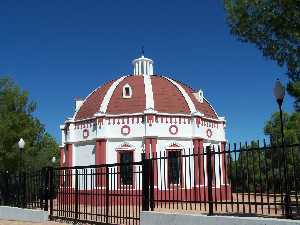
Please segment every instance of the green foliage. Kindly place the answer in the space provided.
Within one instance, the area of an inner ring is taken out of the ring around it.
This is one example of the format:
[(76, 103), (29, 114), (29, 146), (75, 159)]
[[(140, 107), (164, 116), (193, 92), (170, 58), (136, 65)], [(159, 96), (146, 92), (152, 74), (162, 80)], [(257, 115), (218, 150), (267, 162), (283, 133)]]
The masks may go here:
[[(287, 113), (283, 113), (283, 124), (285, 143), (288, 144), (292, 144), (299, 143), (300, 141), (300, 112), (296, 112), (291, 115), (291, 116)], [(281, 142), (281, 131), (280, 120), (280, 116), (279, 112), (277, 112), (272, 115), (270, 120), (268, 121), (267, 122), (264, 128), (264, 133), (269, 136), (271, 141), (275, 144), (280, 144)]]
[(232, 155), (231, 164), (229, 170), (231, 172), (230, 174), (232, 186), (234, 192), (257, 192), (261, 190), (264, 191), (266, 190), (266, 185), (261, 182), (266, 180), (266, 175), (265, 173), (266, 169), (266, 165), (265, 163), (267, 158), (263, 151), (259, 148), (259, 144), (253, 140), (250, 145), (244, 145), (239, 149), (238, 156)]
[(295, 97), (295, 103), (294, 103), (296, 111), (300, 112), (300, 80), (292, 82), (289, 82), (287, 86), (287, 90), (290, 95)]
[[(227, 18), (231, 33), (241, 41), (254, 44), (262, 53), (267, 58), (275, 61), (281, 67), (286, 67), (290, 81), (287, 87), (289, 94), (295, 98), (295, 107), (296, 111), (300, 111), (300, 0), (224, 0)], [(294, 171), (299, 171), (300, 167), (300, 159), (299, 148), (293, 147), (292, 145), (300, 142), (300, 113), (297, 112), (290, 115), (284, 112), (283, 117), (285, 140), (285, 149), (281, 145), (281, 135), (280, 118), (279, 113), (274, 113), (271, 118), (266, 124), (264, 128), (265, 135), (269, 136), (272, 143), (272, 147), (262, 148), (253, 147), (253, 143), (249, 146), (242, 146), (241, 151), (236, 159), (231, 155), (233, 161), (232, 165), (233, 169), (230, 175), (236, 191), (264, 191), (268, 190), (278, 192), (283, 182), (285, 173), (284, 164), (284, 157), (286, 160), (286, 170), (289, 183), (292, 188), (299, 184), (299, 175)]]
[(0, 78), (0, 171), (6, 171), (13, 172), (19, 169), (20, 163), (20, 154), (17, 143), (21, 137), (26, 141), (24, 152), (24, 160), (25, 168), (36, 169), (49, 165), (51, 158), (54, 156), (58, 157), (58, 146), (55, 140), (50, 135), (46, 133), (44, 127), (37, 118), (32, 115), (36, 108), (36, 103), (29, 101), (28, 92), (19, 89), (10, 78), (6, 77), (4, 78)]
[(300, 59), (300, 0), (224, 0), (227, 13), (227, 20), (232, 34), (243, 42), (253, 43), (258, 49), (262, 51), (263, 55), (269, 59), (274, 60), (279, 66), (287, 68), (287, 71), (290, 81), (288, 88), (289, 93), (296, 98), (295, 105), (297, 110), (300, 110)]
[[(270, 192), (280, 193), (282, 188), (284, 188), (284, 181), (286, 176), (287, 178), (290, 190), (295, 190), (300, 184), (300, 174), (296, 171), (300, 171), (300, 150), (299, 146), (300, 134), (300, 113), (294, 113), (290, 115), (287, 113), (283, 113), (285, 141), (285, 148), (283, 149), (281, 145), (281, 138), (280, 115), (276, 111), (264, 127), (264, 133), (269, 136), (272, 144), (270, 145), (259, 146), (258, 142), (253, 142), (249, 145), (245, 145), (240, 147), (236, 154), (230, 154), (232, 164), (228, 165), (229, 176), (231, 180), (232, 187), (234, 192), (255, 192), (272, 193)], [(284, 157), (286, 160), (286, 173), (285, 170)]]

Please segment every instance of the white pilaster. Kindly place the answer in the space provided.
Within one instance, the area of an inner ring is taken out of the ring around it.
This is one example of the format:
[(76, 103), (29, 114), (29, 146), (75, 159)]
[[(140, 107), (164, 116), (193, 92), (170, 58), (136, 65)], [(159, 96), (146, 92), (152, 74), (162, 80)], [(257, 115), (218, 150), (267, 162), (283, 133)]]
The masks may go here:
[(153, 109), (154, 111), (154, 104), (153, 91), (152, 87), (151, 78), (149, 75), (144, 75), (144, 84), (145, 88), (146, 102), (146, 109)]
[(147, 74), (151, 75), (150, 74), (150, 65), (149, 67), (150, 63), (151, 62), (147, 62)]
[(147, 74), (146, 67), (146, 61), (143, 61), (143, 74)]
[(139, 66), (139, 74), (142, 74), (142, 70), (141, 65), (142, 62), (140, 61), (138, 62)]
[(150, 72), (149, 70), (150, 73), (148, 74), (153, 75), (153, 64), (151, 62), (150, 67)]

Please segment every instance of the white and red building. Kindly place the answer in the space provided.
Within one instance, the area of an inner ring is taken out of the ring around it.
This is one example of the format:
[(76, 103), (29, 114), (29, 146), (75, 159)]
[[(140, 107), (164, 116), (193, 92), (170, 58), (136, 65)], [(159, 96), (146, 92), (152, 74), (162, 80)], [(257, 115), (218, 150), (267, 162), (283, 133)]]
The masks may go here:
[[(225, 136), (225, 118), (219, 116), (200, 89), (196, 91), (182, 83), (166, 76), (154, 75), (153, 62), (150, 58), (141, 57), (132, 61), (133, 69), (133, 74), (122, 76), (106, 83), (96, 89), (83, 100), (76, 100), (75, 114), (60, 126), (62, 136), (61, 151), (61, 166), (82, 166), (99, 164), (116, 163), (122, 161), (140, 161), (142, 153), (152, 156), (157, 155), (180, 153), (194, 150), (197, 153), (205, 150), (207, 146), (213, 145), (215, 150), (224, 151), (226, 141)], [(215, 172), (215, 188), (222, 188), (226, 181), (225, 176), (224, 154), (217, 154), (215, 160), (216, 171), (221, 168), (220, 172)], [(188, 182), (198, 176), (202, 176), (195, 162), (191, 161), (185, 168), (197, 168), (187, 174), (187, 170), (182, 172), (183, 179), (187, 181), (188, 188), (204, 186), (206, 181)], [(155, 187), (158, 188), (164, 186), (163, 174), (159, 173)], [(138, 181), (134, 178), (130, 181), (123, 181), (131, 184)], [(206, 164), (205, 157), (202, 163)], [(117, 181), (122, 183), (122, 178)], [(187, 176), (193, 176), (189, 180)], [(134, 184), (137, 189), (139, 185)]]

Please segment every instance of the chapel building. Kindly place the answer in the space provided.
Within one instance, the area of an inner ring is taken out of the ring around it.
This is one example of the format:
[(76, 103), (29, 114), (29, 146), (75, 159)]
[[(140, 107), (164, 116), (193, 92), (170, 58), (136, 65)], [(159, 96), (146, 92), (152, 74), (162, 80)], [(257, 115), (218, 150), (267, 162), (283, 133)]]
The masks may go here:
[[(74, 115), (66, 120), (60, 127), (62, 136), (61, 151), (61, 166), (69, 167), (117, 163), (122, 162), (140, 161), (143, 155), (150, 157), (161, 155), (172, 158), (188, 152), (203, 153), (208, 146), (213, 147), (215, 151), (224, 151), (226, 141), (225, 134), (225, 126), (226, 122), (224, 117), (220, 117), (213, 107), (205, 97), (205, 93), (200, 89), (195, 90), (188, 86), (167, 76), (154, 74), (154, 60), (142, 56), (132, 61), (133, 69), (133, 74), (121, 76), (98, 87), (83, 100), (76, 100), (76, 105)], [(220, 188), (225, 182), (225, 163), (224, 154), (219, 154), (214, 161), (216, 167), (215, 178), (215, 185)], [(200, 176), (197, 168), (200, 163), (190, 162), (189, 168), (196, 168), (192, 173), (193, 178)], [(126, 184), (131, 184), (135, 181), (131, 175), (117, 181)], [(198, 181), (202, 179), (195, 179), (199, 182), (189, 183), (190, 189), (194, 185), (205, 185)], [(170, 182), (180, 182), (177, 176), (173, 174)], [(177, 169), (181, 166), (174, 164), (179, 163), (175, 160), (171, 166)], [(205, 168), (206, 158), (201, 161)], [(180, 173), (179, 170), (171, 173)], [(159, 173), (159, 177), (164, 176)]]

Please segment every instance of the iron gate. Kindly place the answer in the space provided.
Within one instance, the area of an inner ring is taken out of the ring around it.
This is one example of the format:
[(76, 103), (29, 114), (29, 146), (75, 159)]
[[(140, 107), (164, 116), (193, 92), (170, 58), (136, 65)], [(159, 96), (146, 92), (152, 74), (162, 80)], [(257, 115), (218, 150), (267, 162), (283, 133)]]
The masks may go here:
[(153, 204), (149, 204), (150, 200), (155, 196), (149, 191), (153, 190), (153, 182), (148, 179), (152, 168), (150, 160), (146, 159), (140, 162), (110, 164), (90, 166), (84, 166), (57, 168), (49, 168), (49, 172), (50, 178), (49, 183), (50, 189), (49, 196), (53, 196), (50, 199), (50, 211), (51, 219), (60, 219), (78, 222), (89, 222), (95, 224), (139, 224), (140, 215), (140, 211), (145, 210), (153, 209)]

